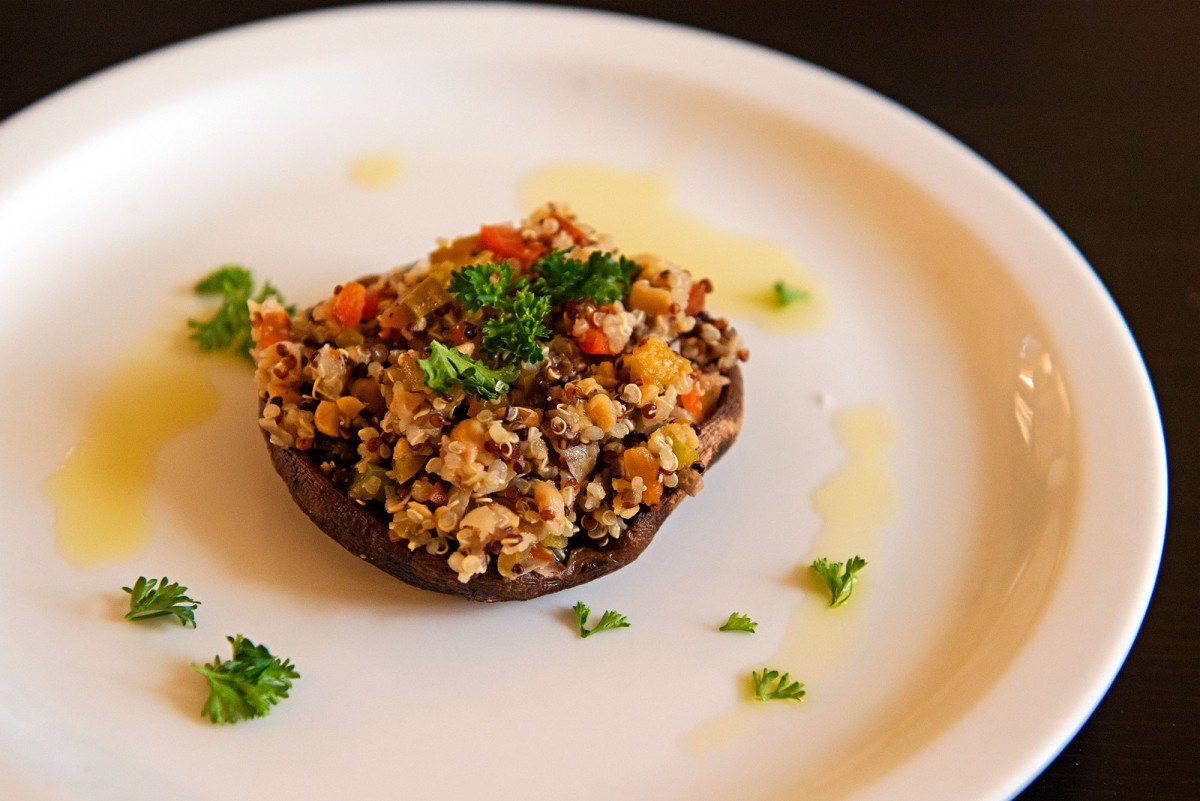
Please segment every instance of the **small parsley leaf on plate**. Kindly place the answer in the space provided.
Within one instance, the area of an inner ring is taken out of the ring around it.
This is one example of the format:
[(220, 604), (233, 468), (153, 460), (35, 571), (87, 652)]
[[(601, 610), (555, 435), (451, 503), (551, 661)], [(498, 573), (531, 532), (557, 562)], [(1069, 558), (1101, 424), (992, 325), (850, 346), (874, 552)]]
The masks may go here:
[(807, 290), (791, 286), (781, 280), (777, 280), (772, 287), (776, 304), (780, 307), (787, 307), (797, 302), (809, 300), (811, 296)]
[[(801, 700), (807, 695), (803, 683), (789, 679), (790, 675), (786, 672), (780, 675), (779, 671), (770, 668), (764, 667), (762, 673), (756, 671), (751, 674), (755, 687), (755, 697), (759, 700)], [(774, 687), (771, 686), (774, 681)]]
[(830, 563), (826, 558), (820, 558), (813, 562), (811, 566), (813, 570), (819, 574), (825, 582), (831, 594), (831, 607), (840, 607), (850, 598), (854, 586), (857, 581), (857, 574), (868, 562), (856, 555), (846, 562), (843, 569), (843, 563), (839, 562)]
[(190, 598), (185, 594), (188, 588), (177, 583), (171, 583), (165, 575), (161, 580), (147, 578), (143, 576), (138, 578), (132, 587), (121, 587), (124, 591), (130, 594), (130, 609), (124, 616), (126, 620), (135, 621), (145, 620), (174, 615), (182, 625), (196, 627), (194, 613), (200, 602)]
[(264, 283), (257, 293), (253, 293), (254, 281), (250, 271), (239, 265), (225, 265), (199, 281), (194, 288), (196, 294), (204, 296), (220, 296), (221, 304), (213, 317), (208, 320), (188, 319), (188, 326), (192, 330), (191, 337), (203, 351), (230, 351), (247, 360), (251, 360), (250, 351), (253, 346), (250, 317), (247, 303), (251, 300), (261, 303), (269, 297), (275, 297), (282, 303), (283, 299), (278, 290), (268, 282)]
[(605, 611), (596, 625), (590, 629), (585, 628), (591, 613), (590, 608), (580, 600), (573, 607), (581, 638), (585, 638), (602, 631), (631, 626), (625, 615), (620, 614), (612, 610)]
[(239, 633), (234, 637), (227, 637), (233, 648), (233, 658), (224, 661), (215, 655), (213, 662), (202, 666), (193, 663), (193, 667), (205, 677), (211, 691), (201, 711), (215, 724), (235, 723), (239, 720), (266, 716), (274, 705), (287, 698), (292, 687), (292, 681), (301, 677), (290, 661), (273, 656), (265, 646), (257, 645)]
[(755, 633), (758, 623), (752, 620), (748, 616), (737, 612), (731, 613), (727, 622), (718, 629), (721, 631), (742, 631), (750, 633)]

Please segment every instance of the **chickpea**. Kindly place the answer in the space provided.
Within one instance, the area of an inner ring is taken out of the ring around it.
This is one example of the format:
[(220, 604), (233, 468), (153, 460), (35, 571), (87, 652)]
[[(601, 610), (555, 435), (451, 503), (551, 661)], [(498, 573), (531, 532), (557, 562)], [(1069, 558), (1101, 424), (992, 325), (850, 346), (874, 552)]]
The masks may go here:
[(600, 393), (592, 396), (587, 402), (586, 412), (590, 420), (607, 435), (616, 424), (616, 411), (612, 401), (606, 394)]
[(560, 534), (566, 530), (568, 523), (565, 514), (565, 507), (562, 495), (556, 486), (551, 482), (540, 480), (533, 483), (533, 498), (547, 533)]
[(487, 439), (486, 430), (483, 423), (475, 419), (469, 419), (461, 422), (454, 428), (450, 435), (450, 441), (463, 443), (464, 448), (461, 452), (462, 459), (466, 462), (478, 462), (487, 464), (495, 460), (495, 455), (486, 450), (485, 443)]

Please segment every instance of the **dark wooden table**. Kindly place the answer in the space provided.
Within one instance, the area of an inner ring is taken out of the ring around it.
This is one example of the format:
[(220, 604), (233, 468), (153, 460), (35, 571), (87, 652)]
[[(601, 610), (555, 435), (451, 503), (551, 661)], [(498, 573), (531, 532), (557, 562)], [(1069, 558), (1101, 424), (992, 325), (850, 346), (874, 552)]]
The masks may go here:
[[(585, 5), (671, 20), (756, 42), (811, 61), (880, 91), (949, 131), (1008, 175), (1051, 215), (1088, 258), (1122, 310), (1142, 350), (1162, 407), (1171, 471), (1170, 525), (1158, 585), (1139, 638), (1108, 695), (1074, 740), (1020, 797), (1024, 801), (1079, 799), (1200, 799), (1200, 507), (1196, 493), (1200, 467), (1200, 362), (1200, 3), (1190, 0), (927, 2), (880, 0), (733, 3), (710, 0), (608, 0)], [(337, 3), (285, 0), (0, 0), (0, 120), (52, 91), (104, 67), (174, 41), (254, 19)]]

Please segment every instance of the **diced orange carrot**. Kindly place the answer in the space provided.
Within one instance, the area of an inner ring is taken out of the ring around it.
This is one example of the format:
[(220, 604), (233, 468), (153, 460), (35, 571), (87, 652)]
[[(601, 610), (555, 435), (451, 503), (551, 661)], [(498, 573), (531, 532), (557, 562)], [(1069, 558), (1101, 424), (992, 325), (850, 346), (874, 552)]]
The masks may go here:
[(334, 322), (343, 329), (353, 328), (361, 322), (367, 295), (365, 287), (360, 283), (352, 281), (343, 285), (334, 298), (330, 315)]
[(607, 337), (604, 333), (602, 329), (595, 327), (589, 327), (584, 333), (577, 338), (581, 350), (588, 354), (597, 355), (613, 355), (614, 351)]
[(290, 329), (291, 320), (286, 311), (281, 308), (267, 310), (262, 313), (261, 318), (252, 328), (252, 335), (256, 350), (260, 350), (276, 343), (290, 339), (291, 334)]
[(698, 423), (702, 421), (704, 415), (703, 402), (702, 404), (703, 392), (700, 381), (696, 380), (691, 391), (680, 396), (680, 403), (684, 408), (692, 417), (694, 421)]

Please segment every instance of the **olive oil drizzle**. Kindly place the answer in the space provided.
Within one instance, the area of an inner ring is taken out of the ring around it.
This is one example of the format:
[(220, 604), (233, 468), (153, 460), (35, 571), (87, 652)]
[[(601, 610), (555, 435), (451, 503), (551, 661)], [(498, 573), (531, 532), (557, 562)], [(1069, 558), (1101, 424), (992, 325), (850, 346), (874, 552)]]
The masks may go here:
[(211, 416), (217, 408), (218, 394), (206, 374), (205, 356), (192, 352), (188, 343), (173, 341), (171, 337), (155, 336), (138, 345), (121, 358), (90, 407), (81, 439), (66, 455), (60, 468), (45, 480), (42, 489), (55, 511), (55, 546), (63, 558), (78, 568), (95, 568), (132, 560), (142, 551), (150, 537), (149, 501), (160, 451), (167, 442)]
[[(570, 202), (570, 208), (600, 232), (612, 235), (628, 256), (650, 251), (688, 269), (694, 276), (710, 278), (714, 287), (710, 305), (732, 320), (747, 319), (772, 334), (814, 331), (824, 328), (830, 317), (828, 294), (822, 281), (808, 270), (791, 251), (775, 242), (720, 228), (681, 207), (672, 178), (666, 173), (632, 171), (579, 163), (549, 165), (526, 176), (518, 192), (524, 208), (559, 199)], [(777, 280), (808, 294), (808, 298), (781, 305), (773, 288)]]

